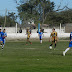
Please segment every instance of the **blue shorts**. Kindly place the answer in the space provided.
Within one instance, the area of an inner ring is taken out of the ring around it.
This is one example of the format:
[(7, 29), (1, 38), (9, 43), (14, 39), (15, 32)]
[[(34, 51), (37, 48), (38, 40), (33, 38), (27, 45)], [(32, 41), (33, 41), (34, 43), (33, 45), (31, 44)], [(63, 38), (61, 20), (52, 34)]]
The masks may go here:
[(5, 44), (5, 41), (7, 40), (3, 39), (3, 44)]
[(0, 39), (0, 42), (3, 41), (1, 37)]
[(69, 44), (70, 49), (72, 46), (72, 40)]
[(40, 36), (40, 40), (42, 40), (42, 36)]

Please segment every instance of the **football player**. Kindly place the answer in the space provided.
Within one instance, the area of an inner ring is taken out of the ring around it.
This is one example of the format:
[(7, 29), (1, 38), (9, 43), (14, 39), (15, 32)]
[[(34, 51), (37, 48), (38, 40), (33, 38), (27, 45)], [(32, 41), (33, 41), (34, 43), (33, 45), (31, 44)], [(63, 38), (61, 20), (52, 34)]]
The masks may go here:
[(2, 33), (0, 28), (0, 39), (1, 47), (3, 42), (2, 39)]
[(7, 34), (5, 28), (2, 33), (4, 33), (2, 35), (2, 39), (3, 43), (2, 50), (3, 50), (6, 40)]
[(66, 52), (69, 51), (72, 46), (72, 31), (70, 34), (70, 38), (69, 47), (64, 51), (63, 52), (63, 56), (65, 56)]
[(57, 31), (56, 33), (55, 28), (53, 28), (52, 31), (52, 33), (51, 33), (49, 41), (53, 41), (52, 42), (50, 46), (52, 47), (53, 43), (55, 43), (54, 49), (55, 47), (56, 49), (56, 44), (58, 40)]
[(39, 33), (38, 33), (40, 41), (41, 44), (42, 42), (42, 37), (43, 33), (41, 29)]
[(28, 42), (31, 44), (33, 43), (31, 42), (30, 42), (29, 38), (30, 40), (30, 32), (28, 28), (26, 34), (27, 36), (27, 40), (26, 44), (27, 46)]

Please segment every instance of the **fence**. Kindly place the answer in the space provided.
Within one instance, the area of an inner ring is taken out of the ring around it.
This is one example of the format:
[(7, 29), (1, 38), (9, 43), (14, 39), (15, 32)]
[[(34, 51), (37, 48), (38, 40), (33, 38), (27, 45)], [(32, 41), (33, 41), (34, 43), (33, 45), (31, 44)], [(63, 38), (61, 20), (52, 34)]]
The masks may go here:
[[(19, 33), (19, 28), (20, 30), (19, 26), (17, 29), (17, 25), (16, 23), (16, 27), (5, 27), (7, 33)], [(61, 27), (61, 25), (60, 23), (60, 27), (56, 27), (56, 32), (59, 33), (65, 33), (65, 27)], [(43, 32), (47, 33), (51, 33), (52, 32), (52, 28), (48, 28), (43, 30), (45, 31)], [(37, 33), (37, 30), (39, 29), (34, 29), (33, 28), (32, 33)], [(26, 29), (23, 29), (22, 27), (22, 33), (26, 33)]]

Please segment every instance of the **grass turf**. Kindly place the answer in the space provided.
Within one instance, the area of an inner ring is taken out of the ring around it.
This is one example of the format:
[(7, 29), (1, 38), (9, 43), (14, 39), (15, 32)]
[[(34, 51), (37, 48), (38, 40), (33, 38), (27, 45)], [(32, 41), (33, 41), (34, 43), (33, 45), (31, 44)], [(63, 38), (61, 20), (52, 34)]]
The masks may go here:
[(67, 41), (59, 42), (57, 43), (57, 47), (55, 51), (54, 49), (50, 50), (49, 48), (50, 42), (44, 41), (43, 44), (41, 44), (38, 42), (32, 42), (32, 45), (28, 44), (30, 45), (25, 45), (25, 42), (7, 42), (3, 51), (2, 51), (0, 46), (0, 72), (72, 72), (72, 50), (71, 50), (68, 52), (67, 53), (65, 57), (63, 56), (62, 55), (63, 50), (65, 50), (68, 46), (68, 41), (66, 42)]

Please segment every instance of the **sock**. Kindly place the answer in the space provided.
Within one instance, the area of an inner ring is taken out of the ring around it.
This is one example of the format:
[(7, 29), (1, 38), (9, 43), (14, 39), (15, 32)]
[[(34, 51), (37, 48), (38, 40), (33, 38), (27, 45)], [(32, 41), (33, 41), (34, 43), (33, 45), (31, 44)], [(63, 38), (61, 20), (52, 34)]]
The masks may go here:
[(56, 43), (55, 46), (56, 48)]
[(53, 44), (49, 45), (52, 46), (52, 45)]
[(42, 43), (42, 40), (40, 40), (40, 43)]
[(4, 44), (2, 47), (3, 50), (4, 46)]
[(69, 49), (71, 48), (68, 48), (65, 50), (65, 54)]

